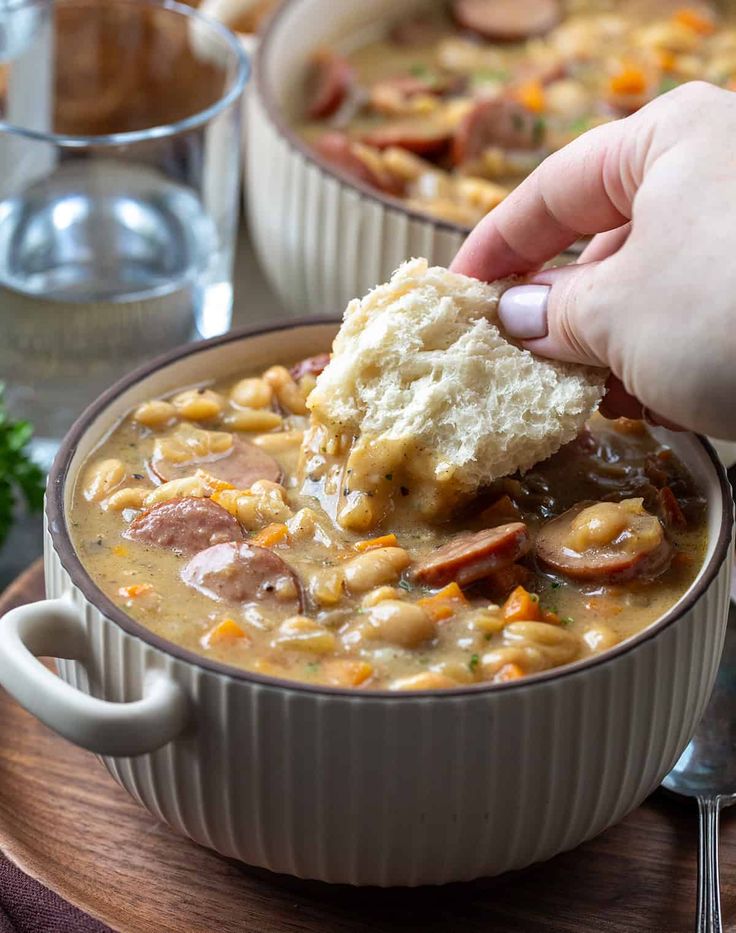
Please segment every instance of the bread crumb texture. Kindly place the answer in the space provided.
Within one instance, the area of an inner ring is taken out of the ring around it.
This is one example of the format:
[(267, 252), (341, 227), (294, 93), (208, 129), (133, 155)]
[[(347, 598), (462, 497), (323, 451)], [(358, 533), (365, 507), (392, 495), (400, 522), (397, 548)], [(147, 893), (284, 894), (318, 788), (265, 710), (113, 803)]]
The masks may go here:
[(430, 268), (425, 258), (405, 262), (388, 282), (348, 305), (340, 331), (334, 341), (331, 361), (319, 378), (308, 402), (314, 422), (336, 436), (353, 436), (363, 448), (371, 447), (375, 467), (389, 470), (398, 464), (375, 464), (376, 454), (383, 447), (417, 458), (415, 469), (421, 466), (423, 483), (451, 484), (460, 497), (500, 477), (528, 469), (576, 437), (601, 400), (606, 371), (545, 360), (507, 341), (498, 326), (498, 301), (510, 281), (489, 284), (436, 267)]

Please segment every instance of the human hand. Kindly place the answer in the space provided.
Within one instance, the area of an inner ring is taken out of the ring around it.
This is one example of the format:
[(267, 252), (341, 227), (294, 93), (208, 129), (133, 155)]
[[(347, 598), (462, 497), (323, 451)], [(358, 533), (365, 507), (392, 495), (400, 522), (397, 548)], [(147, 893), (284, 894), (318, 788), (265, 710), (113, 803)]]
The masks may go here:
[(531, 285), (512, 288), (502, 297), (500, 315), (507, 332), (539, 355), (610, 368), (613, 374), (604, 412), (640, 418), (643, 405), (659, 423), (672, 423), (720, 437), (736, 439), (736, 219), (731, 215), (736, 203), (736, 94), (702, 83), (690, 83), (660, 97), (630, 117), (594, 129), (550, 157), (473, 230), (452, 264), (452, 270), (489, 281), (512, 274), (529, 274), (584, 235), (595, 235), (577, 263), (531, 275)]

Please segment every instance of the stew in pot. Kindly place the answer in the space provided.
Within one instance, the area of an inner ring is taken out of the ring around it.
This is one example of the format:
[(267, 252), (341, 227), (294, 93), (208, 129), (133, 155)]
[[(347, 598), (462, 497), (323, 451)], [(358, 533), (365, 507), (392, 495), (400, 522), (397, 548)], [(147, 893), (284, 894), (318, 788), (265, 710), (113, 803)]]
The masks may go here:
[(160, 636), (206, 657), (259, 673), (311, 683), (363, 689), (436, 689), (483, 682), (506, 682), (594, 655), (643, 630), (672, 606), (692, 583), (702, 562), (706, 543), (703, 498), (684, 466), (637, 421), (608, 422), (597, 415), (575, 441), (525, 475), (501, 479), (445, 523), (432, 525), (401, 509), (401, 488), (394, 509), (368, 537), (338, 526), (329, 497), (300, 472), (300, 446), (308, 422), (305, 401), (328, 357), (324, 354), (288, 368), (276, 365), (256, 376), (185, 389), (168, 398), (149, 400), (125, 417), (88, 460), (79, 477), (70, 514), (73, 539), (81, 559), (97, 585), (128, 614)]
[(736, 88), (736, 17), (729, 7), (694, 0), (454, 0), (398, 22), (378, 39), (344, 54), (338, 49), (320, 49), (314, 57), (305, 78), (304, 117), (298, 131), (321, 158), (342, 173), (438, 219), (470, 227), (497, 204), (548, 155), (591, 128), (631, 113), (652, 99), (686, 81), (701, 79), (729, 88)]

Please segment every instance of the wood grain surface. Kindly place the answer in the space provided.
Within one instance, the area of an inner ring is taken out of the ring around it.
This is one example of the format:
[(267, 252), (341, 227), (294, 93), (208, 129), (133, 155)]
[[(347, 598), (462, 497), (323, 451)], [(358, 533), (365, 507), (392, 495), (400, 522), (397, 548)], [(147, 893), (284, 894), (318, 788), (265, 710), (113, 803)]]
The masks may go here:
[[(518, 933), (675, 933), (692, 929), (695, 898), (697, 825), (695, 810), (658, 793), (624, 821), (581, 848), (526, 870), (469, 884), (410, 890), (355, 889), (300, 881), (249, 868), (219, 856), (174, 834), (137, 805), (114, 783), (94, 757), (52, 734), (0, 691), (0, 847), (15, 864), (71, 902), (123, 933), (369, 933)], [(736, 930), (736, 812), (723, 814), (721, 845), (722, 894), (726, 930)], [(11, 607), (43, 597), (42, 569), (36, 564), (0, 598), (0, 616)], [(540, 794), (544, 792), (545, 775), (539, 775)]]

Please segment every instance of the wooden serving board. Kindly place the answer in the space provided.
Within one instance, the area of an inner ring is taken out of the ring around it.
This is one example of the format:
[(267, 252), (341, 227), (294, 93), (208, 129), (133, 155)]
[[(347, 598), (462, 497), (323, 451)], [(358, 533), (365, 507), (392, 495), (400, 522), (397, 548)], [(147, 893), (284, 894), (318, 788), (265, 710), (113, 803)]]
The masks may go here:
[[(357, 889), (300, 881), (253, 869), (219, 856), (173, 833), (137, 805), (114, 783), (94, 757), (51, 733), (0, 690), (0, 848), (13, 863), (67, 900), (122, 933), (409, 933), (626, 933), (674, 933), (692, 930), (696, 888), (696, 810), (657, 793), (623, 822), (591, 842), (540, 866), (478, 882), (412, 890)], [(736, 930), (736, 812), (723, 813), (721, 848), (722, 896), (726, 930)], [(37, 563), (11, 586), (0, 600), (0, 616), (13, 606), (43, 598), (42, 567)], [(543, 793), (544, 775), (538, 776)]]

